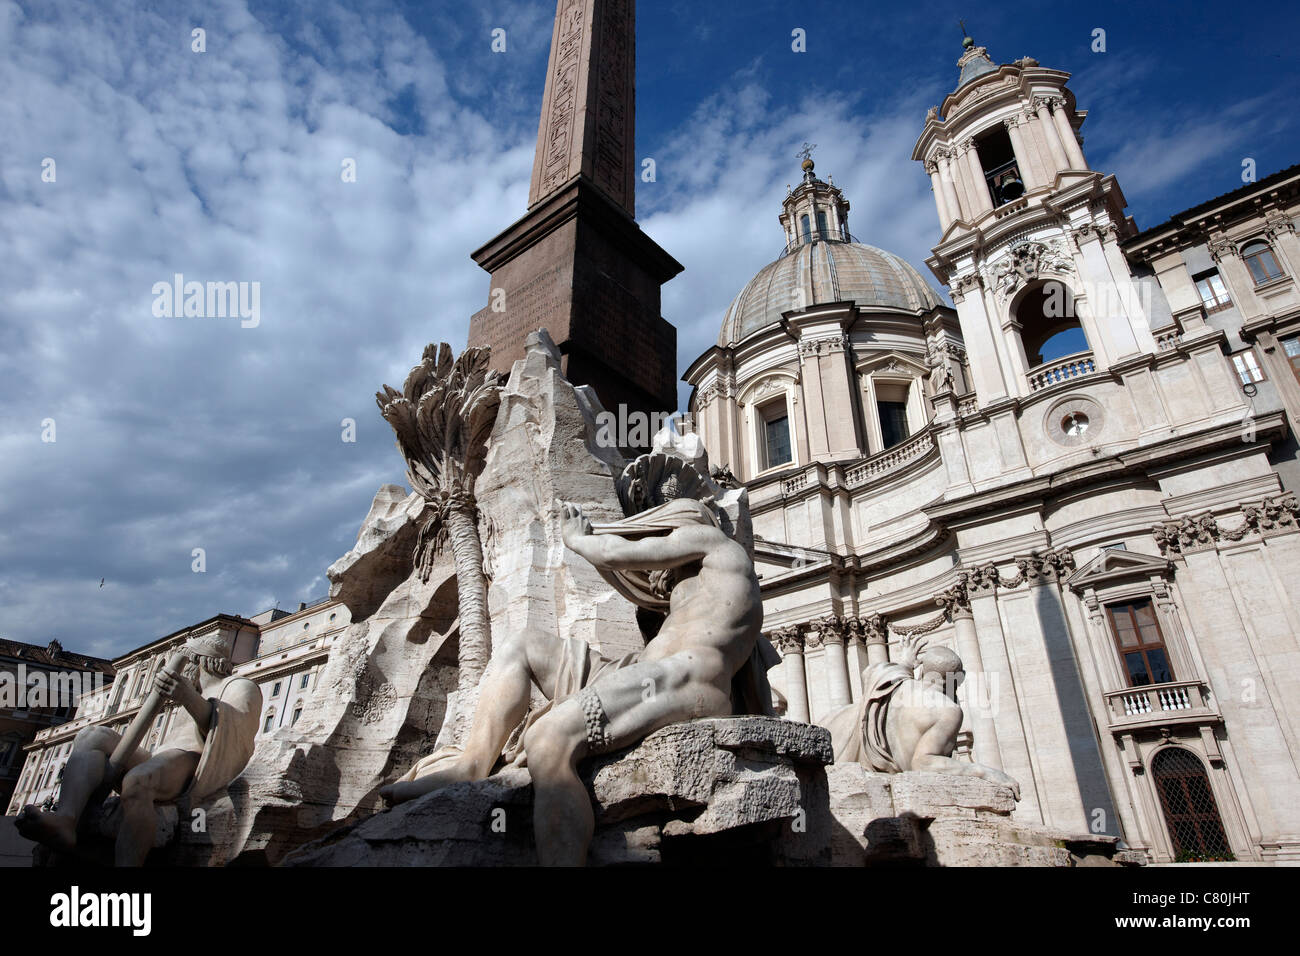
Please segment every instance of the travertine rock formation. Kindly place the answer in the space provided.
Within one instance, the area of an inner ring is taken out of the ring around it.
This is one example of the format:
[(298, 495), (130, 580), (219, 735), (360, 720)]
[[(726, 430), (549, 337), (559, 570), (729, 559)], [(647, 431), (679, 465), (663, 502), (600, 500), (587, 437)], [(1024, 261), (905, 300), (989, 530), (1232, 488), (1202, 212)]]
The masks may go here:
[(1048, 827), (1011, 822), (1010, 815), (1016, 804), (1011, 788), (979, 777), (920, 771), (889, 774), (868, 771), (855, 761), (826, 768), (833, 819), (831, 855), (833, 865), (1020, 866), (1048, 866), (1141, 865), (1146, 856), (1121, 849), (1116, 837), (1071, 833)]
[[(286, 851), (378, 806), (377, 787), (406, 769), (438, 739), (449, 740), (472, 711), (472, 700), (457, 700), (456, 679), (458, 608), (454, 569), (449, 552), (437, 556), (427, 582), (412, 564), (425, 501), (395, 485), (385, 485), (377, 494), (353, 548), (329, 569), (333, 595), (348, 605), (353, 623), (334, 645), (316, 693), (296, 726), (262, 738), (248, 770), (230, 787), (238, 822), (228, 856), (247, 862), (276, 862)], [(515, 364), (503, 391), (485, 465), (476, 485), (493, 634), (530, 625), (585, 639), (607, 654), (620, 654), (642, 646), (634, 611), (586, 564), (566, 564), (554, 500), (575, 501), (598, 520), (616, 520), (623, 515), (613, 484), (624, 463), (617, 450), (598, 445), (595, 417), (602, 410), (589, 389), (573, 386), (559, 373), (559, 353), (544, 331), (529, 336), (526, 357)]]
[[(588, 862), (598, 865), (674, 862), (731, 863), (747, 861), (791, 865), (830, 863), (830, 820), (824, 768), (831, 758), (829, 734), (822, 728), (763, 716), (696, 720), (672, 725), (652, 734), (634, 748), (589, 760), (582, 773), (596, 809), (597, 827)], [(537, 861), (532, 832), (532, 791), (526, 769), (508, 769), (485, 780), (436, 791), (326, 837), (289, 855), (283, 863), (294, 866), (400, 865), (535, 865)]]

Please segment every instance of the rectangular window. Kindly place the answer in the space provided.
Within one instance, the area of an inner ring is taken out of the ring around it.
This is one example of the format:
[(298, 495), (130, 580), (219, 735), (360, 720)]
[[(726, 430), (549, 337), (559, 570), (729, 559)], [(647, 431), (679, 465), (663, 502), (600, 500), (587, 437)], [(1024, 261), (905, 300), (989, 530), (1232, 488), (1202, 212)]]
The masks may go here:
[(1129, 685), (1134, 687), (1173, 682), (1174, 678), (1153, 604), (1149, 598), (1107, 606), (1118, 648)]
[(292, 714), (291, 722), (291, 726), (296, 724), (302, 712), (302, 708), (300, 704), (294, 710)]
[(1300, 336), (1294, 336), (1281, 340), (1284, 350), (1294, 374), (1298, 381), (1300, 381)]
[(764, 466), (769, 468), (788, 463), (792, 461), (788, 416), (783, 415), (764, 420), (764, 432), (766, 460)]
[(282, 682), (278, 681), (274, 683), (270, 697), (274, 698), (279, 696), (281, 691), (281, 683)]
[(273, 729), (274, 715), (274, 711), (266, 715), (263, 728), (263, 733), (268, 733)]
[(1253, 350), (1248, 349), (1231, 356), (1235, 368), (1240, 380), (1243, 385), (1264, 381), (1265, 377)]
[(1260, 285), (1280, 277), (1283, 273), (1271, 248), (1263, 242), (1256, 242), (1242, 250), (1242, 256), (1256, 285)]
[(905, 402), (897, 401), (878, 400), (877, 405), (884, 449), (890, 448), (904, 441), (909, 435)]
[(1217, 270), (1212, 270), (1194, 277), (1195, 284), (1207, 312), (1215, 312), (1230, 307), (1232, 303), (1222, 279)]
[(310, 678), (310, 674), (308, 673), (301, 676), (300, 685), (300, 689), (307, 689), (309, 684)]

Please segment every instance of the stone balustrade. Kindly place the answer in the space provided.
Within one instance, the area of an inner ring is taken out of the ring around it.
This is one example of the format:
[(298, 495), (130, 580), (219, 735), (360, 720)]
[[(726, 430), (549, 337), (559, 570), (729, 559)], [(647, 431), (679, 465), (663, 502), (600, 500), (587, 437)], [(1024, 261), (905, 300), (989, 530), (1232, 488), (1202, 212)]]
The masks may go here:
[(1082, 352), (1056, 361), (1038, 366), (1028, 372), (1027, 376), (1031, 391), (1038, 391), (1061, 383), (1075, 380), (1095, 373), (1096, 367), (1092, 352)]
[(845, 471), (845, 484), (851, 488), (857, 487), (896, 470), (928, 453), (935, 448), (933, 435), (930, 430), (924, 430), (912, 436), (904, 442), (868, 458), (861, 463)]
[(1155, 332), (1155, 339), (1157, 347), (1157, 351), (1161, 352), (1168, 351), (1177, 347), (1181, 340), (1182, 334), (1177, 327)]
[(1196, 721), (1217, 716), (1217, 711), (1208, 703), (1201, 681), (1183, 681), (1125, 689), (1106, 693), (1105, 697), (1111, 716), (1111, 730), (1128, 730), (1173, 722)]

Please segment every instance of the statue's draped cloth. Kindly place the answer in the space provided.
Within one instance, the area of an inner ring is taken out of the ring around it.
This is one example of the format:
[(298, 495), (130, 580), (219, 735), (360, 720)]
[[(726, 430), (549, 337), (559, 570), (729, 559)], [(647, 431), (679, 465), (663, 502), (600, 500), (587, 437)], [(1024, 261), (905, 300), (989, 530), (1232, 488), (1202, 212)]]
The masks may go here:
[(860, 701), (834, 711), (823, 723), (831, 733), (835, 763), (858, 763), (874, 771), (896, 773), (902, 770), (893, 757), (886, 735), (886, 722), (891, 701), (900, 685), (913, 678), (913, 670), (899, 663), (881, 662), (870, 665), (863, 673), (863, 695)]
[[(531, 707), (504, 746), (500, 765), (524, 765), (523, 741), (526, 730), (551, 709), (594, 683), (602, 674), (638, 663), (640, 652), (608, 659), (581, 638), (562, 638), (553, 699)], [(707, 523), (722, 527), (712, 508), (693, 499), (679, 498), (615, 522), (593, 525), (593, 534), (614, 534), (633, 540), (650, 536), (666, 535), (678, 528)], [(769, 642), (761, 635), (751, 656), (731, 682), (733, 713), (772, 715), (772, 696), (765, 672), (781, 659)], [(661, 571), (597, 569), (603, 578), (621, 595), (641, 609), (665, 615), (670, 607), (670, 572)], [(463, 748), (449, 743), (417, 762), (400, 780), (410, 781), (437, 769), (437, 765), (460, 756)]]
[(193, 778), (181, 798), (191, 804), (200, 802), (235, 779), (246, 767), (254, 751), (262, 702), (261, 691), (253, 681), (240, 677), (231, 677), (222, 684), (217, 697), (208, 699), (212, 709), (210, 724)]

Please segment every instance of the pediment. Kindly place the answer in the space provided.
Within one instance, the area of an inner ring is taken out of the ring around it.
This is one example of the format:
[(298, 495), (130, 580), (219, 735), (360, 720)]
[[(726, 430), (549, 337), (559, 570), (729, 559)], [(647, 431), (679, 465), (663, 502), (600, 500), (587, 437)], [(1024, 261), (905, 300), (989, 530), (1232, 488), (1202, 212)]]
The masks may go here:
[(1107, 548), (1068, 577), (1067, 584), (1075, 590), (1130, 579), (1148, 579), (1153, 576), (1169, 578), (1173, 566), (1169, 560), (1161, 557), (1111, 548)]
[(927, 368), (923, 361), (912, 355), (892, 350), (884, 353), (876, 353), (860, 360), (856, 364), (857, 373), (864, 375), (882, 373), (914, 376), (926, 374)]

